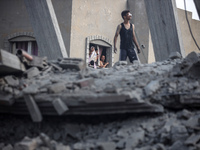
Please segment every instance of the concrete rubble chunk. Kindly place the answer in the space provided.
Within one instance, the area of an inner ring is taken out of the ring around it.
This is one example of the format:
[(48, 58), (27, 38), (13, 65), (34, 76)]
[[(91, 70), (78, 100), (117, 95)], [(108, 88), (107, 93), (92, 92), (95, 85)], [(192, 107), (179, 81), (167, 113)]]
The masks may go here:
[(48, 87), (48, 91), (51, 93), (58, 93), (64, 91), (66, 88), (65, 84), (60, 82), (61, 83), (56, 83), (49, 86)]
[(178, 59), (182, 58), (181, 54), (178, 52), (171, 52), (169, 56), (170, 59)]
[(172, 144), (172, 146), (168, 149), (171, 150), (188, 150), (188, 147), (184, 145), (184, 143), (179, 140), (178, 140)]
[(37, 67), (31, 67), (31, 68), (27, 70), (24, 72), (27, 78), (31, 78), (36, 76), (40, 74), (40, 72)]
[(97, 142), (96, 144), (98, 145), (96, 146), (102, 150), (113, 150), (117, 147), (116, 146), (114, 142)]
[(178, 140), (183, 141), (184, 139), (185, 141), (188, 136), (188, 133), (186, 128), (184, 127), (186, 126), (180, 125), (175, 125), (177, 126), (172, 126), (171, 129), (171, 138), (172, 142), (174, 142)]
[(195, 146), (200, 140), (200, 134), (194, 134), (194, 133), (183, 143), (187, 145), (191, 145)]
[[(197, 64), (195, 68), (198, 68), (199, 71), (199, 65), (198, 65), (200, 60), (199, 55), (195, 52), (191, 52), (190, 55), (189, 53), (185, 59), (182, 59), (184, 60), (180, 63), (175, 65), (172, 70), (172, 75), (177, 76), (189, 74), (191, 75), (195, 74), (194, 75), (198, 74), (196, 75), (200, 74), (194, 69), (191, 68), (196, 64)], [(190, 70), (190, 69), (192, 69), (192, 74)]]
[(14, 149), (15, 150), (33, 150), (37, 148), (38, 146), (37, 141), (34, 139), (30, 139), (29, 137), (25, 137), (21, 142), (15, 144)]
[(159, 81), (160, 82), (159, 80), (155, 80), (153, 81), (152, 81), (149, 83), (148, 84), (144, 89), (147, 96), (149, 96), (155, 93), (160, 87)]
[(82, 59), (76, 58), (66, 58), (62, 59), (59, 63), (60, 67), (64, 69), (73, 69), (78, 71), (82, 70), (86, 68), (86, 64), (85, 63)]
[(38, 87), (39, 89), (38, 85), (34, 84), (32, 84), (23, 89), (23, 93), (26, 94), (34, 94), (38, 93), (39, 90)]
[(31, 116), (33, 122), (41, 122), (42, 120), (42, 116), (40, 111), (35, 101), (31, 95), (24, 95), (24, 99), (27, 107)]
[(52, 63), (50, 63), (51, 67), (52, 65), (54, 69), (55, 67), (55, 70), (57, 70), (61, 72), (63, 70), (60, 66), (59, 68), (59, 65)]
[(43, 69), (47, 64), (45, 62), (46, 58), (44, 56), (43, 58), (41, 57), (33, 56), (33, 60), (29, 62), (28, 66), (29, 64), (29, 67), (36, 67), (40, 69)]
[(56, 98), (52, 103), (58, 114), (61, 115), (65, 113), (65, 112), (69, 110), (69, 109), (65, 103), (59, 98)]
[(93, 85), (94, 81), (94, 79), (92, 78), (85, 78), (80, 80), (79, 80), (75, 82), (76, 84), (82, 88), (83, 87), (85, 87)]
[(18, 57), (6, 51), (1, 49), (0, 52), (0, 75), (5, 75), (18, 74), (23, 72), (24, 70), (25, 72), (25, 67), (23, 63), (21, 63)]
[(178, 113), (177, 116), (179, 118), (184, 119), (188, 119), (193, 115), (192, 112), (189, 111), (185, 109), (184, 110)]
[(13, 146), (10, 144), (8, 144), (8, 145), (2, 148), (2, 150), (13, 150)]
[(19, 85), (19, 81), (17, 77), (13, 76), (8, 76), (4, 77), (4, 79), (8, 85), (13, 86), (18, 86)]

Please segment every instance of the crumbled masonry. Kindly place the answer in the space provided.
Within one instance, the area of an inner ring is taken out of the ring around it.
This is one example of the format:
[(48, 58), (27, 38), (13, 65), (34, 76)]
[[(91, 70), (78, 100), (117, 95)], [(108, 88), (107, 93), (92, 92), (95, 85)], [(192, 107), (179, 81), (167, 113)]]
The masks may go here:
[(176, 53), (172, 53), (167, 60), (150, 64), (140, 64), (136, 61), (132, 64), (122, 61), (117, 62), (112, 68), (99, 69), (95, 69), (87, 67), (83, 60), (74, 58), (60, 58), (57, 60), (49, 61), (45, 58), (34, 57), (41, 61), (30, 62), (26, 60), (22, 60), (27, 69), (20, 74), (15, 72), (7, 74), (1, 70), (0, 87), (0, 150), (106, 150), (196, 150), (200, 149), (200, 126), (199, 122), (200, 116), (200, 54), (192, 52), (185, 58), (181, 58), (180, 54)]

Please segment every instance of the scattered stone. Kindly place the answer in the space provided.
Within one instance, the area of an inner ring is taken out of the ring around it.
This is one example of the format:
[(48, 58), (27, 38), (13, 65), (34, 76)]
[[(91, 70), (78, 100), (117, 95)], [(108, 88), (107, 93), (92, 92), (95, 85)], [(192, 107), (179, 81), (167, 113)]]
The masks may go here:
[(32, 78), (40, 74), (40, 72), (37, 67), (31, 67), (30, 69), (26, 70), (25, 74), (27, 78)]
[(94, 84), (94, 79), (92, 78), (86, 78), (76, 81), (76, 84), (82, 88), (82, 87), (86, 87), (90, 86)]
[(182, 57), (180, 53), (178, 52), (172, 52), (171, 54), (170, 52), (169, 58), (172, 59), (181, 59)]
[(61, 115), (65, 113), (65, 112), (69, 110), (69, 109), (65, 103), (59, 98), (58, 98), (56, 99), (52, 102), (52, 103), (58, 114)]
[(13, 146), (10, 144), (8, 144), (8, 145), (2, 148), (2, 150), (13, 150)]
[(160, 87), (159, 80), (156, 80), (152, 81), (149, 83), (148, 84), (144, 89), (147, 96), (149, 96), (156, 92)]
[(36, 140), (34, 139), (30, 139), (29, 137), (25, 137), (22, 141), (18, 143), (14, 146), (14, 150), (32, 150), (36, 149), (38, 145)]
[(49, 93), (58, 93), (64, 91), (66, 88), (65, 83), (63, 83), (59, 82), (61, 83), (56, 83), (51, 85), (48, 87)]
[(200, 134), (195, 135), (197, 134), (192, 134), (185, 142), (184, 144), (188, 145), (192, 145), (195, 146), (200, 140)]

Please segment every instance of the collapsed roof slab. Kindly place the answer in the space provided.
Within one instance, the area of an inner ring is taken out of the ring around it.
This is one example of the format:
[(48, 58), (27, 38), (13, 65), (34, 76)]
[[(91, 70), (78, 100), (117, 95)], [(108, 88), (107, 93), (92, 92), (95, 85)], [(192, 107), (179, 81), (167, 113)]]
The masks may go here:
[(30, 1), (24, 0), (25, 4), (30, 17), (31, 22), (38, 45), (39, 49), (39, 55), (42, 56), (47, 56), (49, 60), (55, 59), (59, 57), (68, 57), (65, 46), (63, 40), (58, 23), (54, 10), (51, 0), (44, 0)]

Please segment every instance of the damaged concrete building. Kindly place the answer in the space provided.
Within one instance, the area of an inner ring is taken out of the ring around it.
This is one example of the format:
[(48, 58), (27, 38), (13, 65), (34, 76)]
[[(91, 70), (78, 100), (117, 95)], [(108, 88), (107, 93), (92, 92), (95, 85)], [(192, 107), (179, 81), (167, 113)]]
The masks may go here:
[[(26, 4), (24, 0), (8, 0), (10, 1), (2, 0), (0, 3), (1, 12), (0, 17), (1, 22), (0, 29), (0, 48), (15, 54), (17, 48), (22, 48), (34, 55), (46, 56), (50, 59), (62, 56), (66, 57), (67, 55), (72, 58), (83, 58), (87, 63), (88, 59), (89, 48), (91, 44), (98, 46), (103, 49), (104, 54), (111, 67), (114, 63), (118, 61), (119, 54), (113, 54), (113, 39), (117, 26), (122, 20), (120, 14), (122, 10), (129, 9), (134, 14), (131, 22), (135, 24), (136, 28), (136, 35), (142, 50), (142, 52), (139, 56), (142, 63), (148, 63), (166, 59), (171, 51), (179, 51), (184, 56), (193, 51), (198, 51), (190, 35), (188, 25), (187, 27), (184, 11), (176, 8), (175, 1), (157, 2), (156, 0), (150, 2), (143, 0), (118, 0), (114, 2), (111, 0), (94, 0), (96, 1), (88, 0), (81, 1), (77, 0), (55, 0), (44, 2), (31, 2)], [(199, 26), (199, 21), (191, 19), (191, 13), (188, 11), (189, 18), (195, 39), (200, 39)], [(49, 30), (53, 31), (53, 29), (46, 27), (53, 22), (48, 22), (48, 17), (53, 18), (55, 30), (55, 35), (49, 35)], [(56, 47), (52, 42), (47, 43), (46, 39), (51, 40), (55, 42), (58, 39), (60, 47)], [(174, 30), (172, 34), (166, 31), (173, 26)], [(41, 18), (34, 20), (30, 18), (31, 14), (37, 18)], [(45, 31), (43, 30), (47, 30), (45, 40), (42, 36)], [(49, 7), (52, 13), (43, 11)], [(159, 54), (159, 51), (166, 51), (166, 54)], [(168, 43), (163, 43), (159, 45), (163, 41), (168, 41)]]
[[(1, 31), (3, 42), (0, 52), (1, 69), (0, 88), (0, 150), (196, 150), (200, 149), (200, 120), (200, 55), (198, 50), (194, 45), (193, 41), (186, 42), (190, 37), (184, 36), (186, 28), (184, 16), (180, 17), (183, 11), (176, 8), (174, 0), (116, 0), (114, 6), (112, 0), (83, 0), (58, 0), (8, 1), (2, 0), (0, 7), (5, 11)], [(143, 52), (140, 56), (142, 63), (135, 61), (131, 65), (126, 61), (118, 61), (118, 56), (113, 54), (112, 41), (116, 26), (122, 21), (120, 17), (121, 10), (129, 8), (134, 14), (133, 21), (136, 25), (138, 38)], [(88, 51), (91, 45), (101, 47), (111, 65), (109, 69), (95, 69), (87, 67)], [(150, 54), (153, 50), (156, 62), (150, 64)], [(12, 11), (7, 14), (7, 9), (12, 2)], [(195, 32), (195, 36), (199, 37), (199, 32)], [(193, 27), (200, 22), (193, 22)], [(17, 8), (20, 4), (21, 9)], [(194, 29), (198, 30), (199, 26)], [(67, 16), (67, 20), (63, 19)]]

